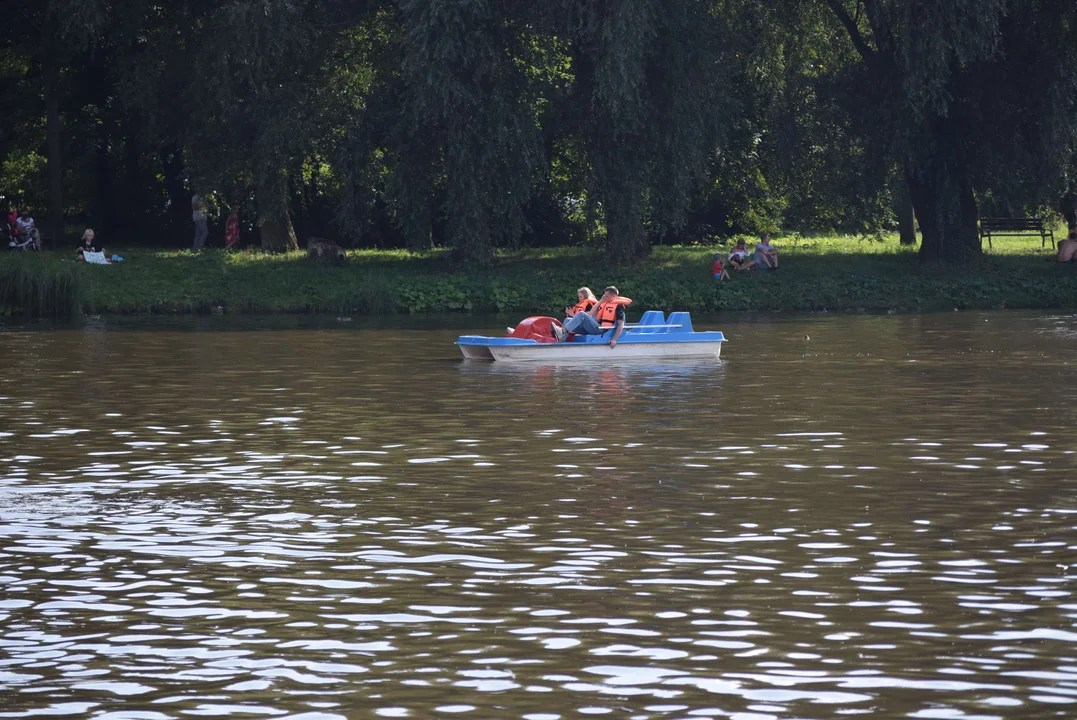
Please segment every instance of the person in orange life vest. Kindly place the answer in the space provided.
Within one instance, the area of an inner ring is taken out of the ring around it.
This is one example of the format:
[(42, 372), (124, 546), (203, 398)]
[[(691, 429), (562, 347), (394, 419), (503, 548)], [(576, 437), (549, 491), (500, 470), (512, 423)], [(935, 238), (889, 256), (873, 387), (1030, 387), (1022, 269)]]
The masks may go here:
[(570, 307), (566, 306), (566, 322), (580, 312), (586, 313), (592, 309), (598, 302), (593, 293), (588, 287), (582, 287), (578, 289), (578, 301), (576, 305)]
[(554, 327), (554, 334), (559, 342), (563, 342), (568, 333), (583, 334), (602, 334), (612, 326), (615, 332), (609, 343), (611, 349), (616, 347), (617, 341), (624, 329), (625, 323), (624, 305), (631, 301), (626, 298), (621, 298), (617, 287), (611, 286), (605, 289), (602, 296), (597, 304), (585, 313), (578, 313), (570, 319), (561, 327)]
[[(589, 311), (598, 302), (593, 293), (588, 287), (580, 287), (577, 292), (579, 301), (575, 306), (565, 306), (566, 317), (563, 323), (567, 323), (570, 318), (574, 317), (577, 313)], [(512, 335), (515, 330), (511, 325), (505, 328), (508, 335)]]

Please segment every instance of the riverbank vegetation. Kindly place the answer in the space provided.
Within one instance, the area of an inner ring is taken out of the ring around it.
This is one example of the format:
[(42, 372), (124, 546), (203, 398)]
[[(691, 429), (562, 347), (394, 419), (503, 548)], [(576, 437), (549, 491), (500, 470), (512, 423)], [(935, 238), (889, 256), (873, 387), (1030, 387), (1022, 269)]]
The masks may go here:
[[(963, 263), (980, 254), (977, 216), (1073, 215), (1077, 202), (1077, 3), (1066, 0), (771, 0), (563, 0), (541, 3), (304, 0), (169, 0), (9, 0), (0, 32), (0, 90), (9, 101), (0, 115), (0, 202), (30, 207), (52, 248), (68, 247), (87, 225), (110, 247), (190, 244), (192, 194), (205, 197), (218, 247), (228, 206), (239, 207), (245, 245), (286, 253), (316, 235), (356, 248), (447, 249), (464, 268), (498, 264), (501, 250), (525, 247), (579, 246), (619, 264), (645, 257), (651, 247), (781, 229), (869, 236), (899, 230), (923, 260)], [(280, 291), (300, 295), (306, 273)], [(265, 262), (250, 273), (289, 266)]]
[(147, 250), (135, 248), (120, 251), (126, 260), (110, 266), (79, 265), (54, 255), (13, 254), (0, 270), (0, 309), (38, 315), (78, 312), (109, 313), (315, 312), (339, 315), (450, 312), (503, 312), (517, 316), (561, 313), (583, 284), (597, 290), (615, 283), (639, 311), (650, 308), (704, 312), (750, 310), (773, 311), (921, 311), (961, 309), (1077, 307), (1077, 265), (1055, 263), (1050, 248), (1041, 249), (1039, 239), (998, 239), (990, 253), (964, 266), (921, 267), (915, 249), (900, 244), (894, 235), (875, 242), (846, 237), (780, 237), (781, 267), (778, 271), (734, 272), (730, 281), (716, 282), (709, 276), (715, 246), (657, 247), (646, 260), (610, 266), (599, 250), (579, 248), (524, 249), (498, 252), (489, 265), (463, 267), (449, 259), (447, 251), (350, 251), (345, 263), (315, 262), (298, 253)]

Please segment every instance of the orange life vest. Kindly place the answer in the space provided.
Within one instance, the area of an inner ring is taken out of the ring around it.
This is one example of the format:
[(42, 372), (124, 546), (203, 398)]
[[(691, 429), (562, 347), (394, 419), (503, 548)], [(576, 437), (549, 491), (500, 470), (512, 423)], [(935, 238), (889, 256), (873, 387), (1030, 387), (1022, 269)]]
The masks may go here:
[(616, 321), (617, 307), (630, 305), (632, 300), (625, 297), (618, 296), (608, 301), (601, 303), (595, 317), (601, 327), (611, 327), (615, 325)]
[(598, 302), (589, 298), (581, 301), (572, 307), (572, 311), (569, 316), (574, 316), (578, 313), (583, 312), (587, 312)]

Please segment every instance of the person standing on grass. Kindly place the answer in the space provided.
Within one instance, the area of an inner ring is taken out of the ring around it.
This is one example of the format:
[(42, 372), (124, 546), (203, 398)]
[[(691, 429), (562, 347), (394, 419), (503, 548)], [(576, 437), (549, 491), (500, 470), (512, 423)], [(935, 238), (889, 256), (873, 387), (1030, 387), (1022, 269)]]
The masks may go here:
[(735, 269), (739, 271), (747, 270), (753, 267), (756, 263), (750, 256), (745, 247), (745, 241), (741, 238), (728, 256), (729, 264)]
[(198, 252), (203, 248), (208, 237), (208, 232), (206, 207), (201, 196), (196, 194), (192, 198), (192, 219), (195, 231), (194, 233), (193, 250)]
[(233, 249), (238, 245), (240, 232), (239, 227), (238, 212), (235, 207), (231, 207), (229, 215), (226, 222), (224, 243), (226, 249)]
[(757, 267), (771, 269), (778, 269), (778, 250), (771, 245), (769, 234), (765, 234), (761, 237), (761, 241), (756, 246), (754, 254), (754, 261)]

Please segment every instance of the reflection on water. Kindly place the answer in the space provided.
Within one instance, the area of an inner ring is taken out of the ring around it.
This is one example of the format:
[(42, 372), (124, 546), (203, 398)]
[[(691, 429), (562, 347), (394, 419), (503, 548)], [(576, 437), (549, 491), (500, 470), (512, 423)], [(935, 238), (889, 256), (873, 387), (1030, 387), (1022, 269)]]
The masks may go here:
[(1064, 718), (1077, 716), (1076, 399), (1077, 317), (1008, 313), (908, 317), (825, 317), (731, 321), (722, 363), (592, 367), (461, 363), (451, 342), (458, 331), (309, 320), (148, 323), (108, 318), (76, 329), (0, 329), (0, 520), (0, 717), (59, 715), (111, 718), (235, 717), (718, 718)]

